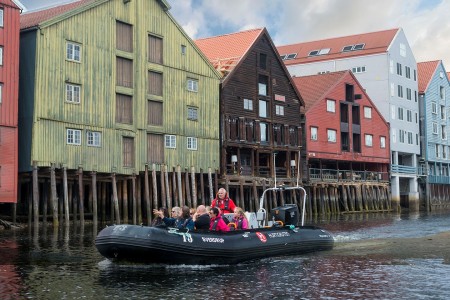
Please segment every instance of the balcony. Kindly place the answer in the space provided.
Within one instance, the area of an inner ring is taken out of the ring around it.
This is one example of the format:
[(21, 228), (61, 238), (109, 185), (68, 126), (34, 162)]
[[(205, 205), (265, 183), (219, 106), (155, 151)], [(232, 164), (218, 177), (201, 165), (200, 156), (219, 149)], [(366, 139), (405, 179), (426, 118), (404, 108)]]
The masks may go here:
[(389, 182), (389, 174), (386, 172), (360, 171), (344, 170), (329, 169), (325, 169), (309, 168), (309, 179), (312, 181), (338, 182)]
[(391, 173), (408, 174), (413, 175), (417, 175), (418, 171), (416, 167), (401, 165), (391, 165)]

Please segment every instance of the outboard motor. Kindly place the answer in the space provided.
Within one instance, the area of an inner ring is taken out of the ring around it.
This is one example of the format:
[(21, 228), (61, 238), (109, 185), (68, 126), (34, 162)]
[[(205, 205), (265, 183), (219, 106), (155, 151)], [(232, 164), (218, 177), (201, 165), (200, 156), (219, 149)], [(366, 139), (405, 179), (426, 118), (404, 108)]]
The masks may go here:
[(271, 219), (275, 221), (280, 221), (285, 225), (292, 225), (297, 226), (299, 221), (299, 212), (298, 208), (296, 204), (286, 204), (286, 205), (274, 208), (271, 211)]

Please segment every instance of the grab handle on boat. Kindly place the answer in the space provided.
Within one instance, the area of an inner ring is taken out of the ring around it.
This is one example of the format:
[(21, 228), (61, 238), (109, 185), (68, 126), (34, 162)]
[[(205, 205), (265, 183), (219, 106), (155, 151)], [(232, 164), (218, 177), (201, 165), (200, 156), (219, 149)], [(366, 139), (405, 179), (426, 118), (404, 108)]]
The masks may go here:
[(284, 223), (280, 220), (276, 220), (278, 221), (274, 221), (274, 225), (277, 224), (279, 224), (280, 227), (283, 227), (284, 225)]
[(229, 228), (230, 226), (230, 230), (235, 230), (237, 227), (236, 223), (232, 222), (231, 222), (227, 224), (228, 226)]

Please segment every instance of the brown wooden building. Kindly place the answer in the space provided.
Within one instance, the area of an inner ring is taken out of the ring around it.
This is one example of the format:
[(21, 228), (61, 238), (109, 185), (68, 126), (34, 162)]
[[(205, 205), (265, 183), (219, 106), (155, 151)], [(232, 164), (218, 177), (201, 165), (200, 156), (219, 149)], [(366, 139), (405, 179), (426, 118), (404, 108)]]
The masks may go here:
[(224, 75), (221, 84), (220, 98), (221, 156), (220, 171), (223, 179), (228, 180), (259, 177), (266, 178), (274, 178), (275, 174), (281, 178), (295, 177), (295, 168), (298, 164), (301, 145), (301, 108), (304, 104), (302, 99), (279, 55), (268, 32), (264, 27), (240, 32), (197, 40), (196, 43), (209, 59), (216, 69)]

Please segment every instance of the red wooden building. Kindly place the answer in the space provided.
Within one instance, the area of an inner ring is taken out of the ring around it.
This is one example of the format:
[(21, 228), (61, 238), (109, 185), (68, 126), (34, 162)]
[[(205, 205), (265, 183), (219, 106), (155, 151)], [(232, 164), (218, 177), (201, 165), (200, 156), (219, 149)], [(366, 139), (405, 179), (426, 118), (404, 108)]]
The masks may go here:
[(331, 179), (351, 181), (381, 181), (387, 181), (390, 160), (389, 125), (377, 109), (351, 71), (340, 71), (331, 73), (293, 78), (305, 102), (306, 118), (305, 133), (306, 143), (306, 157), (308, 166), (309, 178), (321, 180)]
[(0, 0), (0, 203), (17, 203), (18, 153), (18, 92), (19, 70), (19, 27), (20, 9), (16, 6), (12, 0)]

